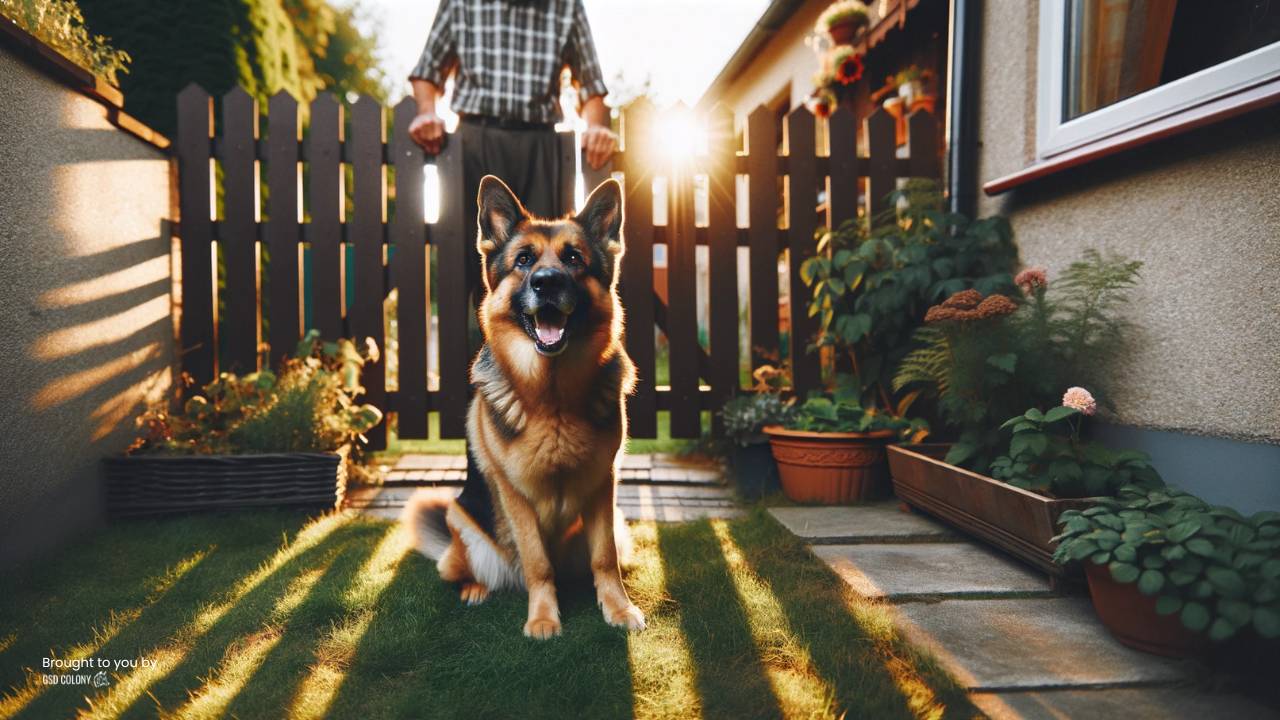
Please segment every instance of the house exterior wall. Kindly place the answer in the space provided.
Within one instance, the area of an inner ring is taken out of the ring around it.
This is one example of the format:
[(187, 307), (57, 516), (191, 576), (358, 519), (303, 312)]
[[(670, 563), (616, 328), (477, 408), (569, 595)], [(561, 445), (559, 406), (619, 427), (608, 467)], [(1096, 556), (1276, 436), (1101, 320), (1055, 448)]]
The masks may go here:
[(162, 221), (170, 216), (170, 168), (165, 153), (111, 125), (104, 106), (51, 77), (0, 44), (0, 219), (0, 244), (5, 260), (0, 266), (0, 317), (4, 317), (6, 349), (0, 356), (0, 504), (0, 568), (23, 564), (65, 543), (85, 529), (101, 522), (103, 506), (99, 459), (122, 451), (133, 437), (133, 419), (144, 404), (162, 397), (172, 381), (175, 362), (170, 241)]
[(797, 9), (769, 40), (755, 58), (723, 91), (719, 100), (733, 110), (738, 127), (744, 127), (748, 115), (760, 105), (768, 105), (785, 89), (789, 87), (790, 107), (799, 107), (814, 90), (813, 76), (819, 69), (817, 57), (812, 49), (805, 44), (805, 38), (812, 33), (818, 17), (829, 4), (829, 0), (809, 0)]
[[(980, 214), (1004, 213), (1011, 219), (1023, 263), (1048, 267), (1052, 278), (1089, 246), (1144, 261), (1142, 281), (1127, 312), (1136, 329), (1125, 361), (1114, 368), (1113, 402), (1119, 407), (1105, 436), (1152, 452), (1164, 477), (1211, 500), (1249, 509), (1280, 507), (1280, 251), (1280, 111), (1272, 107), (1067, 171), (999, 196), (981, 198)], [(1035, 159), (1038, 7), (1018, 0), (991, 0), (985, 4), (979, 108), (980, 139), (978, 177), (983, 183), (1030, 166)]]

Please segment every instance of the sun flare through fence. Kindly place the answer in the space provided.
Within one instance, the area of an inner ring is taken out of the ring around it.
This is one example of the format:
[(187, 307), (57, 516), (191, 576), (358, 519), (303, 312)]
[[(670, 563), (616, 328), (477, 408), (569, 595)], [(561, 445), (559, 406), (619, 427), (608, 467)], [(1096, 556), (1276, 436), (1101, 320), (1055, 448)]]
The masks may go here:
[[(324, 93), (304, 109), (284, 92), (269, 99), (265, 117), (245, 90), (235, 87), (218, 102), (194, 84), (178, 95), (182, 368), (202, 385), (221, 371), (251, 372), (289, 355), (308, 327), (327, 337), (371, 338), (383, 352), (364, 372), (367, 401), (388, 410), (400, 438), (427, 438), (429, 412), (440, 412), (440, 437), (463, 437), (473, 343), (466, 268), (477, 225), (465, 212), (461, 135), (451, 135), (439, 156), (427, 157), (406, 134), (417, 108), (409, 97), (388, 111), (368, 96), (346, 106)], [(642, 98), (621, 113), (621, 146), (608, 166), (595, 171), (581, 162), (573, 132), (561, 133), (561, 208), (569, 213), (580, 193), (611, 174), (623, 181), (626, 194), (625, 241), (620, 290), (627, 318), (627, 350), (639, 369), (639, 387), (627, 404), (632, 436), (656, 437), (658, 411), (668, 411), (673, 438), (698, 437), (703, 411), (713, 410), (742, 387), (754, 366), (790, 360), (797, 393), (820, 387), (819, 359), (805, 350), (816, 329), (798, 269), (816, 249), (815, 232), (881, 209), (900, 177), (939, 177), (935, 120), (923, 110), (906, 119), (907, 144), (899, 149), (894, 117), (880, 109), (865, 121), (866, 154), (859, 153), (857, 123), (847, 107), (822, 120), (799, 107), (781, 119), (761, 106), (735, 131), (733, 115), (720, 105), (700, 117), (680, 107), (659, 111)], [(693, 119), (701, 130), (693, 143), (668, 128), (673, 114)], [(369, 436), (373, 448), (385, 447), (385, 426)]]

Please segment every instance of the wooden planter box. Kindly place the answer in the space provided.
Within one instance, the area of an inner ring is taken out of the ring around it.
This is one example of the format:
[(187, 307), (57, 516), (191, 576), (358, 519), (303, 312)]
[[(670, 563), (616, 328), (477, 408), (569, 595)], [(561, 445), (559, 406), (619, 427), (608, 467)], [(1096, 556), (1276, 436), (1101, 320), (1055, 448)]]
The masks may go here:
[(345, 473), (341, 455), (333, 453), (284, 453), (280, 454), (206, 456), (182, 456), (140, 455), (104, 459), (108, 515), (118, 518), (143, 517), (205, 511), (256, 508), (290, 508), (323, 509), (337, 506), (345, 489)]
[(910, 447), (890, 446), (888, 456), (894, 490), (898, 497), (910, 505), (925, 511), (1023, 560), (1056, 578), (1064, 576), (1068, 570), (1051, 560), (1056, 544), (1050, 539), (1057, 534), (1057, 519), (1064, 510), (1086, 508), (1093, 504), (1090, 499), (1052, 499), (943, 462), (949, 445), (919, 445)]

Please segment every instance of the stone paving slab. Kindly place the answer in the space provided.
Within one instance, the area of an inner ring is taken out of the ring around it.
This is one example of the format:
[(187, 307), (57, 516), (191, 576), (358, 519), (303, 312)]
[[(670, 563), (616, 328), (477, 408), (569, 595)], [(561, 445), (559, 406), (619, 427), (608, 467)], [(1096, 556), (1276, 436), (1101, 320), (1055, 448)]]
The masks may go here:
[(1051, 595), (1046, 576), (985, 548), (965, 543), (910, 543), (906, 544), (818, 545), (811, 548), (812, 552), (826, 563), (862, 596), (898, 601), (928, 597), (987, 597), (1003, 595)]
[(1124, 688), (1003, 692), (999, 693), (975, 693), (970, 696), (976, 706), (994, 720), (1018, 720), (1024, 718), (1123, 718), (1130, 720), (1200, 720), (1211, 718), (1233, 718), (1257, 720), (1280, 717), (1280, 713), (1239, 695), (1203, 692), (1182, 688), (1171, 687), (1155, 689)]
[[(619, 479), (626, 482), (703, 486), (725, 486), (724, 468), (714, 460), (697, 456), (682, 456), (662, 454), (623, 455)], [(406, 454), (398, 458), (393, 465), (385, 468), (385, 482), (389, 485), (420, 485), (461, 483), (465, 480), (466, 458), (462, 455), (442, 455)]]
[(901, 511), (896, 501), (839, 507), (771, 507), (769, 512), (792, 533), (810, 544), (845, 544), (883, 542), (930, 542), (955, 540), (959, 537), (948, 528), (922, 515)]
[(1035, 690), (1051, 688), (1171, 683), (1187, 680), (1191, 668), (1183, 663), (1130, 649), (1116, 642), (1096, 618), (1088, 597), (1066, 597), (1041, 599), (948, 600), (934, 603), (908, 603), (897, 607), (902, 628), (911, 641), (930, 650), (961, 684), (972, 691)]

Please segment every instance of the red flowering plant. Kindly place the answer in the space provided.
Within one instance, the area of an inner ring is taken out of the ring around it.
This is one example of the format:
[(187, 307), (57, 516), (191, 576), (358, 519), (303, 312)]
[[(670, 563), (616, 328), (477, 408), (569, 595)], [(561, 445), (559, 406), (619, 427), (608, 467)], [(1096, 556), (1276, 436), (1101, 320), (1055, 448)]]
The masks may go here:
[(865, 68), (862, 54), (855, 51), (852, 46), (841, 45), (833, 48), (824, 54), (822, 61), (822, 68), (814, 79), (815, 90), (808, 99), (808, 106), (813, 113), (820, 117), (828, 117), (840, 103), (851, 100), (855, 85), (863, 76)]

